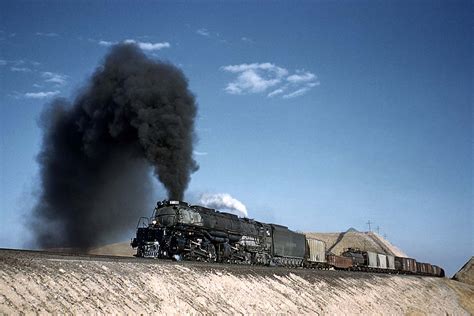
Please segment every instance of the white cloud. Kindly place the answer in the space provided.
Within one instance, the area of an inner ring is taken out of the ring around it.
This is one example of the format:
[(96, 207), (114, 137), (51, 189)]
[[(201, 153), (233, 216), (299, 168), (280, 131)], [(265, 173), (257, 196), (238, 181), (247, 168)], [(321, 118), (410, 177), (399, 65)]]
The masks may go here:
[(309, 87), (305, 87), (297, 90), (288, 94), (283, 95), (283, 99), (284, 97), (285, 99), (297, 97), (303, 95), (311, 89)]
[(206, 28), (202, 28), (197, 30), (196, 29), (196, 33), (202, 36), (210, 37), (210, 33)]
[(28, 92), (24, 94), (24, 96), (25, 98), (40, 99), (52, 97), (57, 95), (61, 92), (57, 91), (45, 91), (41, 92)]
[(138, 45), (142, 50), (149, 51), (153, 51), (160, 50), (164, 48), (168, 48), (171, 46), (169, 42), (154, 43), (146, 42), (142, 42), (136, 41), (132, 39), (128, 39), (123, 42), (125, 43), (130, 43)]
[(288, 82), (295, 83), (303, 83), (312, 81), (316, 79), (316, 75), (310, 72), (305, 72), (297, 71), (297, 74), (296, 74), (289, 76), (286, 78)]
[[(135, 44), (141, 49), (145, 51), (157, 51), (162, 49), (171, 47), (171, 44), (168, 42), (160, 42), (156, 43), (146, 42), (137, 41), (133, 39), (127, 39), (122, 42), (128, 44)], [(118, 42), (104, 40), (100, 40), (96, 42), (102, 46), (108, 47), (120, 43)]]
[(25, 73), (32, 72), (37, 72), (36, 68), (41, 65), (40, 63), (32, 60), (25, 60), (21, 59), (17, 60), (10, 60), (0, 59), (0, 67), (5, 66), (9, 66), (9, 70), (13, 72), (21, 72)]
[(107, 41), (103, 40), (100, 40), (98, 43), (99, 45), (104, 46), (110, 46), (116, 44), (116, 42)]
[(320, 82), (318, 81), (316, 82), (312, 82), (307, 84), (307, 87), (313, 88), (311, 87), (319, 86), (320, 84)]
[(66, 84), (68, 76), (56, 73), (50, 72), (44, 72), (43, 71), (42, 76), (45, 80), (45, 82), (52, 83), (53, 83), (59, 86), (62, 86)]
[(284, 76), (289, 72), (285, 69), (277, 66), (271, 63), (266, 62), (268, 63), (255, 63), (249, 64), (231, 65), (222, 67), (223, 70), (228, 71), (233, 73), (237, 73), (242, 72), (248, 70), (266, 70), (271, 71), (276, 73), (280, 76)]
[(273, 97), (281, 94), (285, 91), (284, 90), (283, 88), (279, 88), (271, 92), (267, 95), (269, 97)]
[(252, 43), (254, 42), (251, 38), (247, 37), (241, 37), (241, 39), (243, 42)]
[(22, 67), (11, 67), (10, 70), (14, 72), (31, 72), (32, 70), (30, 68)]
[(52, 32), (45, 33), (39, 32), (36, 33), (37, 36), (52, 37), (58, 37), (59, 35), (59, 34)]
[(228, 84), (224, 90), (231, 94), (237, 94), (258, 93), (266, 91), (267, 89), (280, 83), (283, 77), (287, 75), (288, 71), (285, 69), (270, 63), (254, 63), (250, 64), (231, 65), (222, 67), (222, 70), (232, 73), (238, 74), (236, 79)]
[(209, 154), (206, 152), (193, 151), (193, 154), (197, 156), (204, 156)]
[(227, 84), (224, 90), (230, 94), (266, 93), (271, 88), (270, 92), (266, 94), (269, 98), (278, 96), (286, 99), (300, 96), (306, 93), (314, 87), (320, 84), (316, 75), (307, 71), (298, 70), (293, 74), (290, 75), (287, 69), (268, 62), (266, 63), (257, 63), (221, 66), (222, 70), (238, 75), (235, 79)]
[(240, 201), (234, 198), (228, 193), (219, 193), (213, 194), (207, 193), (201, 195), (199, 202), (203, 206), (216, 209), (220, 211), (228, 212), (237, 215), (241, 217), (247, 217), (248, 215), (247, 209), (245, 205)]
[(222, 37), (220, 33), (218, 32), (212, 32), (205, 28), (200, 28), (195, 31), (198, 35), (212, 39), (215, 41), (222, 43), (228, 43), (228, 40)]

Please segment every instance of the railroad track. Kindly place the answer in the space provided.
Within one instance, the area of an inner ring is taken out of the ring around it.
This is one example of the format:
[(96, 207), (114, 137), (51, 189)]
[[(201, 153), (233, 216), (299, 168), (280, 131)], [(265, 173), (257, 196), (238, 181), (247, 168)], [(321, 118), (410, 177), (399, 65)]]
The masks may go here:
[(373, 276), (385, 277), (389, 275), (374, 273), (369, 273), (349, 271), (331, 270), (324, 270), (297, 268), (275, 267), (253, 265), (245, 265), (218, 263), (190, 261), (176, 261), (169, 259), (156, 259), (92, 254), (73, 252), (63, 252), (40, 250), (30, 250), (18, 249), (0, 248), (0, 263), (20, 265), (27, 265), (32, 261), (36, 260), (59, 261), (91, 261), (113, 263), (133, 263), (139, 265), (161, 265), (180, 266), (205, 270), (220, 270), (224, 272), (229, 272), (241, 274), (247, 274), (270, 275), (274, 274), (281, 275), (285, 275), (290, 273), (307, 276), (335, 278), (343, 277), (370, 278)]

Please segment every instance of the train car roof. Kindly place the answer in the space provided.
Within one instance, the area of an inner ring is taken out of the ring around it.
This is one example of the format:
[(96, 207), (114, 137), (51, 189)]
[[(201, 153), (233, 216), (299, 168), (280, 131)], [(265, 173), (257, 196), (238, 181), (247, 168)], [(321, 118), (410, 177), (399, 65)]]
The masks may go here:
[(193, 205), (189, 207), (191, 208), (205, 213), (212, 214), (218, 214), (233, 218), (238, 218), (238, 216), (237, 215), (225, 212), (223, 212), (213, 209), (197, 205)]
[(284, 229), (290, 229), (286, 226), (285, 226), (277, 224), (270, 223), (269, 225), (277, 228)]

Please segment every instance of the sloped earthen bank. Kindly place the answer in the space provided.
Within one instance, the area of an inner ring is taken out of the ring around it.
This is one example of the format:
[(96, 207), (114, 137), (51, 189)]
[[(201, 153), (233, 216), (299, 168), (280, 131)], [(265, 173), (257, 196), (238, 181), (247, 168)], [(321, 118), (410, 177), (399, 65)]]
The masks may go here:
[(473, 255), (466, 263), (453, 277), (453, 279), (461, 282), (469, 284), (474, 286), (474, 257)]
[(89, 313), (94, 312), (115, 313), (119, 312), (132, 313), (201, 313), (212, 314), (259, 313), (352, 314), (356, 313), (399, 314), (421, 313), (432, 314), (468, 314), (474, 312), (474, 307), (468, 303), (474, 298), (474, 287), (469, 285), (447, 279), (412, 276), (382, 275), (365, 273), (258, 267), (163, 261), (101, 256), (63, 256), (55, 254), (2, 250), (0, 254), (0, 312), (9, 314), (21, 312), (32, 313), (56, 312)]

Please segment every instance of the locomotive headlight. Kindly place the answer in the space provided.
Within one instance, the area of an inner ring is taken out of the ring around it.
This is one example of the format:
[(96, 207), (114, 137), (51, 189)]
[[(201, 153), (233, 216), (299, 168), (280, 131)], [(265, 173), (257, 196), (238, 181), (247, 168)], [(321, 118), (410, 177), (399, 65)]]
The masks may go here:
[(154, 225), (156, 225), (157, 221), (155, 220), (153, 220), (152, 223)]

